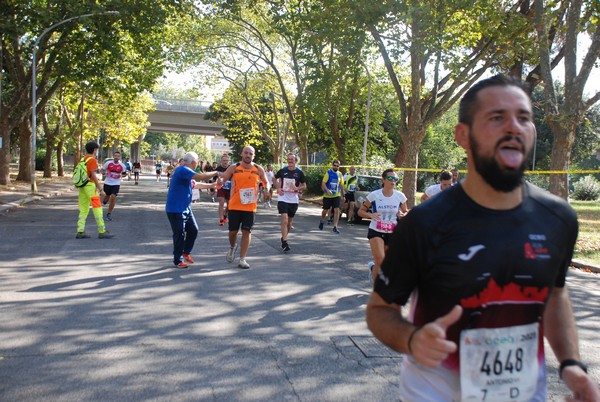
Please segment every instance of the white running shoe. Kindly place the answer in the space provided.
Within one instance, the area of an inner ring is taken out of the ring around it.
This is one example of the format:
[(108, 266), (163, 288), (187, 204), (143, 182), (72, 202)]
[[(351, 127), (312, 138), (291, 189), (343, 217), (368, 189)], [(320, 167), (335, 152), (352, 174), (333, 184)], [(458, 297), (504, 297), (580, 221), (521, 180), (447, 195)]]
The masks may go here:
[(249, 269), (250, 267), (250, 266), (246, 261), (245, 259), (240, 259), (239, 262), (238, 267), (242, 269)]
[(230, 249), (227, 254), (226, 258), (227, 262), (232, 263), (235, 258), (235, 254), (237, 250), (237, 243), (236, 246), (232, 247), (230, 247)]

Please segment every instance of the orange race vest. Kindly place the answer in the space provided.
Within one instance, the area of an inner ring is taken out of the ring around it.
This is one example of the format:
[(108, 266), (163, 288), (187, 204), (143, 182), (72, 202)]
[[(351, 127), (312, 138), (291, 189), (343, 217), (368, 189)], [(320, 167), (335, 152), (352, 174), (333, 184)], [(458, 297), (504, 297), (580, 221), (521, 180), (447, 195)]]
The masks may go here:
[(231, 178), (231, 183), (230, 198), (227, 209), (232, 210), (253, 212), (257, 211), (258, 188), (261, 178), (259, 174), (259, 170), (254, 163), (251, 168), (247, 169), (242, 167), (238, 162)]

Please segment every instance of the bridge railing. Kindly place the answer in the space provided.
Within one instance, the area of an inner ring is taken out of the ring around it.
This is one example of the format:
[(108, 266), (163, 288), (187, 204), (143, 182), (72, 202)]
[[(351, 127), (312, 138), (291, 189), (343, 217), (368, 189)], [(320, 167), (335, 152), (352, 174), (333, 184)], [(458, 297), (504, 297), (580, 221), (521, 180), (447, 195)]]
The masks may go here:
[(199, 112), (203, 113), (207, 112), (212, 102), (208, 101), (195, 100), (173, 99), (155, 99), (155, 106), (157, 110), (182, 111), (195, 112)]

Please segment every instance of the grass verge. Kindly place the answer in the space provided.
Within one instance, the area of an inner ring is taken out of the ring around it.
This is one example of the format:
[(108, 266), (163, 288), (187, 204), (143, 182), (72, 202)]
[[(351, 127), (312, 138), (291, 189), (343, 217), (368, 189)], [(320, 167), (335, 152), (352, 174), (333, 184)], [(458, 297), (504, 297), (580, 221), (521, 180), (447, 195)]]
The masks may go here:
[(576, 245), (574, 258), (585, 262), (600, 266), (600, 201), (570, 201), (570, 205), (574, 208), (578, 215), (579, 227), (579, 235)]

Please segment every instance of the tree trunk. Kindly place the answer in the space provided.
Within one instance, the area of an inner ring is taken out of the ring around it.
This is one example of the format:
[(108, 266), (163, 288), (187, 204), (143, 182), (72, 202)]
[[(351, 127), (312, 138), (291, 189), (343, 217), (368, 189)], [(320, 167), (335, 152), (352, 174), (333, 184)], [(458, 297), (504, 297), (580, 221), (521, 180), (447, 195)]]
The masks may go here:
[[(396, 160), (396, 167), (418, 167), (418, 157), (420, 145), (426, 134), (425, 129), (408, 131), (402, 138), (403, 140), (400, 145)], [(403, 171), (402, 192), (407, 196), (407, 206), (409, 209), (415, 207), (416, 199), (415, 195), (417, 187), (417, 172), (413, 170)]]
[[(551, 155), (550, 169), (556, 171), (564, 171), (569, 170), (571, 158), (571, 152), (575, 139), (575, 133), (576, 125), (573, 125), (573, 121), (562, 115), (560, 118), (548, 119), (548, 124), (554, 137)], [(568, 199), (569, 192), (568, 189), (568, 175), (566, 174), (554, 174), (550, 175), (550, 182), (549, 191), (553, 194), (557, 195), (566, 200)]]
[(11, 147), (10, 136), (10, 130), (7, 123), (4, 121), (0, 121), (0, 130), (2, 141), (2, 146), (0, 149), (0, 185), (10, 185), (10, 151)]
[(19, 125), (19, 147), (20, 145), (19, 171), (16, 179), (22, 181), (30, 181), (32, 176), (31, 165), (32, 152), (36, 152), (32, 148), (32, 128), (29, 119), (24, 118)]
[(57, 154), (57, 175), (60, 177), (64, 177), (64, 139), (58, 143), (56, 150)]

